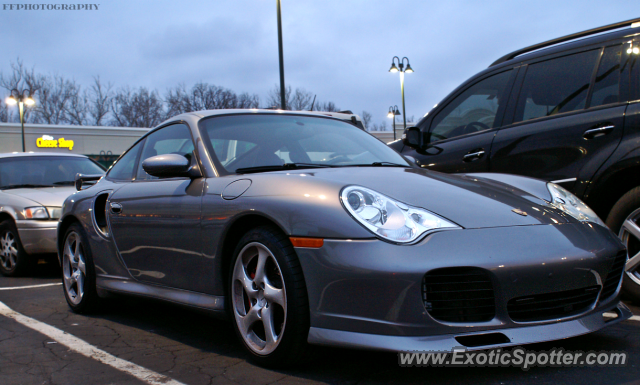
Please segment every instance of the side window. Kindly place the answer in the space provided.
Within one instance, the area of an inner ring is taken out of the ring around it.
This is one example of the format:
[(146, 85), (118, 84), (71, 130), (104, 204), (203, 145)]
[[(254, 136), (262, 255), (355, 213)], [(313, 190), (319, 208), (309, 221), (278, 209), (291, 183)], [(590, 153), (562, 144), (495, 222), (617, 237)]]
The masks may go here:
[(524, 121), (551, 115), (578, 110), (585, 108), (592, 72), (600, 51), (599, 49), (566, 56), (529, 65), (524, 79), (518, 100), (514, 122)]
[(141, 166), (144, 160), (154, 156), (174, 153), (182, 155), (191, 160), (193, 156), (194, 147), (189, 128), (183, 124), (177, 124), (168, 126), (154, 132), (147, 137), (140, 160), (137, 173), (137, 180), (144, 180), (159, 179), (146, 173)]
[(505, 90), (513, 70), (509, 70), (483, 80), (475, 84), (459, 95), (437, 114), (432, 123), (430, 133), (431, 141), (441, 140), (496, 127), (496, 116), (500, 106), (506, 102)]
[(143, 145), (145, 141), (144, 139), (132, 148), (111, 167), (107, 174), (107, 178), (115, 180), (133, 180), (134, 170), (138, 156)]
[(620, 44), (617, 46), (606, 48), (600, 62), (599, 68), (596, 77), (590, 105), (592, 107), (620, 102), (620, 91), (621, 61), (622, 52)]

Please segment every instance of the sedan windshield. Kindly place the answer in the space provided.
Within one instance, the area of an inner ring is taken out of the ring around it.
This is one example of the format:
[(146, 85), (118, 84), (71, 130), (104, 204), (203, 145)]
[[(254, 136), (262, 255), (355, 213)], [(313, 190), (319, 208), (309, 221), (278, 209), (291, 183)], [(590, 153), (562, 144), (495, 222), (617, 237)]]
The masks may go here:
[(70, 186), (74, 184), (75, 177), (77, 173), (88, 174), (103, 174), (104, 170), (97, 164), (87, 158), (77, 157), (47, 156), (23, 156), (10, 158), (0, 158), (0, 189), (21, 188), (51, 187), (60, 186)]
[(336, 119), (298, 115), (254, 114), (256, 115), (236, 115), (220, 116), (202, 120), (200, 124), (201, 131), (210, 152), (215, 155), (216, 167), (230, 173), (262, 172), (286, 169), (329, 167), (378, 166), (394, 166), (409, 167), (408, 163), (393, 150), (374, 137), (348, 123)]

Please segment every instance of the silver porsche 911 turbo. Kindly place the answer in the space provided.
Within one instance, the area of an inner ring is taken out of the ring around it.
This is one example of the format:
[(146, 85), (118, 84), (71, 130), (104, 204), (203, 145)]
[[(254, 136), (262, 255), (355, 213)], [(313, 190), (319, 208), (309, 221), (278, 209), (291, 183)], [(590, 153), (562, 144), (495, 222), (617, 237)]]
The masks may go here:
[(82, 190), (83, 176), (78, 181), (79, 190), (66, 200), (58, 230), (58, 246), (66, 298), (73, 311), (84, 312), (99, 308), (101, 299), (116, 293), (154, 298), (206, 310), (231, 319), (239, 338), (252, 358), (264, 365), (291, 364), (301, 357), (308, 344), (316, 344), (393, 351), (448, 351), (457, 346), (480, 349), (560, 339), (592, 332), (630, 317), (631, 313), (619, 300), (620, 283), (627, 254), (621, 242), (583, 202), (557, 185), (523, 177), (498, 174), (449, 175), (420, 169), (372, 136), (356, 127), (353, 121), (316, 113), (257, 110), (219, 110), (182, 114), (163, 123), (136, 142), (95, 185)]

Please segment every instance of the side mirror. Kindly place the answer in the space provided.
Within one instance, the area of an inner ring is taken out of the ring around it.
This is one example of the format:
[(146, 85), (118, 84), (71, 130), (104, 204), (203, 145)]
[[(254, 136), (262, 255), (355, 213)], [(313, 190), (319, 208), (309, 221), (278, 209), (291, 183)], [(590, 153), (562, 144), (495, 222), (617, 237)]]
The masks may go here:
[(185, 156), (178, 154), (163, 154), (145, 159), (142, 164), (142, 168), (150, 175), (161, 178), (182, 177), (191, 177), (191, 178), (200, 176), (199, 169), (195, 166), (191, 167), (191, 162)]
[(422, 133), (418, 127), (410, 127), (405, 130), (402, 136), (403, 143), (407, 146), (413, 148), (420, 148), (422, 145)]

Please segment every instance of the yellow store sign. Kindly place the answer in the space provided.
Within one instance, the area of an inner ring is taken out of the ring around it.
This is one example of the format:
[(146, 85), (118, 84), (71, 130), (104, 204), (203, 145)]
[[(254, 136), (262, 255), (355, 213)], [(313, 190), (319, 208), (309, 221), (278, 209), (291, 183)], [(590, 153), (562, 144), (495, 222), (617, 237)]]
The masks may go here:
[(37, 139), (36, 144), (38, 148), (67, 148), (71, 151), (74, 145), (74, 140), (66, 140), (63, 138), (55, 139), (51, 136), (47, 135), (43, 135), (42, 137)]

